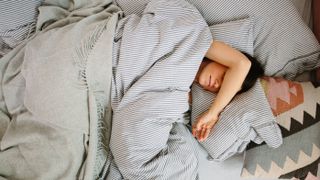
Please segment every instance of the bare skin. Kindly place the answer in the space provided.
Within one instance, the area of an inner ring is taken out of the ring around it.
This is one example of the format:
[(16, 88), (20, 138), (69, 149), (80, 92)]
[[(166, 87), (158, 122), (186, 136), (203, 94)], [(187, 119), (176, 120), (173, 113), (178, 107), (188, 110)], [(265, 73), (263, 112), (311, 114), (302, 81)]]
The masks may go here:
[(251, 63), (249, 59), (239, 51), (227, 45), (222, 42), (217, 41), (213, 41), (205, 56), (209, 61), (203, 61), (196, 76), (195, 81), (201, 85), (205, 89), (212, 92), (218, 92), (215, 100), (209, 109), (209, 110), (204, 113), (198, 117), (192, 128), (192, 134), (200, 141), (204, 141), (208, 136), (213, 127), (218, 120), (221, 112), (225, 107), (232, 99), (235, 95), (241, 88), (243, 82), (250, 69)]

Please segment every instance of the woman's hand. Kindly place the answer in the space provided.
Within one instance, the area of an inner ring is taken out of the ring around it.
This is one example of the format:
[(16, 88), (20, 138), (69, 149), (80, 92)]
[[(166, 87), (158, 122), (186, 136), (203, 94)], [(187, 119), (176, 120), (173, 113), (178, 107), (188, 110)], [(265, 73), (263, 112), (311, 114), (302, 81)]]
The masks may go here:
[(207, 111), (201, 115), (197, 119), (195, 123), (193, 124), (192, 128), (192, 132), (193, 136), (197, 138), (200, 141), (204, 141), (208, 136), (213, 127), (218, 120), (218, 116), (217, 115), (213, 115), (208, 112), (210, 111)]

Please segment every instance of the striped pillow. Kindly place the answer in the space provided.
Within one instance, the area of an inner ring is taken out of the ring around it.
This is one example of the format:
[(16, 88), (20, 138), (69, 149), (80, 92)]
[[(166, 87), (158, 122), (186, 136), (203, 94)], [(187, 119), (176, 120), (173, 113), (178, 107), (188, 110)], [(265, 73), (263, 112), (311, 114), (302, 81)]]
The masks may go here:
[(310, 180), (320, 179), (320, 92), (320, 87), (316, 87), (310, 82), (296, 82), (290, 81), (280, 78), (269, 78), (271, 77), (263, 79), (262, 83), (269, 103), (277, 122), (280, 126), (283, 136), (283, 145), (276, 149), (270, 149), (264, 144), (256, 145), (258, 144), (251, 143), (246, 151), (244, 163), (241, 176), (246, 177), (276, 178), (287, 179), (296, 178)]
[[(202, 14), (209, 25), (235, 20), (250, 16), (255, 16), (253, 33), (254, 43), (254, 53), (257, 58), (264, 66), (266, 75), (271, 76), (283, 76), (289, 79), (293, 79), (299, 74), (305, 71), (311, 70), (320, 66), (320, 47), (318, 42), (311, 30), (304, 22), (299, 13), (290, 0), (254, 0), (256, 1), (240, 0), (186, 0), (195, 5)], [(123, 0), (115, 0), (118, 5), (123, 9), (125, 15), (134, 14), (141, 15), (145, 6), (150, 0), (137, 0), (133, 1)]]
[(227, 44), (234, 48), (247, 53), (253, 56), (253, 35), (254, 17), (250, 17), (242, 19), (228, 22), (212, 25), (214, 26), (209, 26), (212, 36), (214, 40), (222, 41)]
[[(207, 151), (209, 155), (208, 160), (222, 161), (237, 153), (243, 152), (249, 142), (254, 141), (260, 143), (264, 140), (273, 147), (278, 147), (281, 143), (281, 134), (275, 122), (262, 89), (260, 83), (256, 83), (254, 87), (247, 92), (236, 97), (234, 99), (225, 109), (220, 115), (218, 123), (215, 125), (206, 141), (200, 143)], [(214, 39), (222, 41), (237, 49), (244, 51), (252, 55), (253, 51), (253, 24), (254, 20), (253, 17), (219, 24), (210, 27), (211, 32)], [(210, 107), (215, 98), (215, 94), (204, 90), (197, 84), (193, 84), (191, 90), (192, 94), (191, 119), (192, 125), (198, 117)], [(240, 107), (247, 107), (245, 108), (238, 108)], [(272, 132), (277, 132), (276, 134)]]
[[(251, 140), (259, 144), (264, 141), (271, 147), (276, 148), (282, 143), (282, 138), (280, 130), (271, 111), (259, 81), (258, 81), (253, 88), (246, 92), (236, 96), (225, 108), (219, 117), (219, 120), (213, 128), (205, 141), (199, 142), (209, 154), (208, 160), (222, 161), (238, 153), (243, 152)], [(215, 98), (215, 94), (212, 93), (203, 89), (197, 84), (192, 84), (192, 100), (191, 119), (192, 125), (202, 113), (208, 110)]]

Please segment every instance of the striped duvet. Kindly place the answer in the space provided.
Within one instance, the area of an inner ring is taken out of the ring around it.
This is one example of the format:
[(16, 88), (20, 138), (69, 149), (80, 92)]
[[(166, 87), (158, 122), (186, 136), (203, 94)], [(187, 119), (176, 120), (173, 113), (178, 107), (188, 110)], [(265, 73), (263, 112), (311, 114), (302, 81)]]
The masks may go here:
[[(201, 61), (210, 45), (212, 38), (209, 28), (199, 12), (190, 4), (181, 0), (159, 0), (150, 2), (146, 7), (142, 16), (131, 15), (121, 20), (118, 24), (114, 48), (112, 91), (112, 107), (113, 111), (112, 128), (110, 143), (110, 149), (113, 155), (114, 164), (120, 171), (124, 179), (198, 179), (197, 171), (198, 167), (197, 157), (190, 133), (184, 124), (186, 112), (189, 108), (188, 101), (188, 93)], [(108, 179), (113, 179), (110, 174), (117, 174), (110, 171)]]

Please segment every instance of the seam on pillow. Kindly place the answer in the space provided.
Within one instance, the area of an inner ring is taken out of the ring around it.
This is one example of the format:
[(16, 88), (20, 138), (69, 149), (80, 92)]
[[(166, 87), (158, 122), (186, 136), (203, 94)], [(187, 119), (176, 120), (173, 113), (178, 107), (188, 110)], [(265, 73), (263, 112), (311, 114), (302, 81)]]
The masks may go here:
[(274, 122), (267, 122), (262, 124), (261, 124), (257, 126), (252, 127), (255, 129), (259, 129), (264, 128), (269, 126), (273, 126), (278, 123)]
[(291, 63), (297, 60), (308, 57), (314, 55), (318, 53), (320, 53), (320, 50), (318, 50), (313, 52), (312, 52), (306, 55), (300, 56), (292, 59), (287, 62), (282, 68), (272, 75), (273, 76), (274, 76), (279, 73), (285, 69), (286, 69), (287, 66)]

